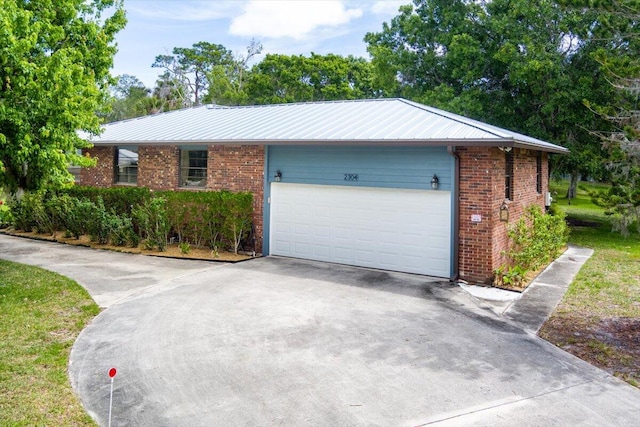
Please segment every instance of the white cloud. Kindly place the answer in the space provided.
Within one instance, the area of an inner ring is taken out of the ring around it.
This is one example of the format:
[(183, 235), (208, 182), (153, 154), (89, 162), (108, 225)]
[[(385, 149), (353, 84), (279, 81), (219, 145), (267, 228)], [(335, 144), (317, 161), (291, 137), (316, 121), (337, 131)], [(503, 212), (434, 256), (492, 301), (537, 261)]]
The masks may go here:
[(399, 7), (411, 3), (411, 0), (384, 0), (380, 1), (376, 1), (371, 8), (372, 12), (377, 15), (384, 15), (392, 17), (398, 15), (398, 11)]
[(364, 14), (361, 8), (347, 8), (343, 1), (329, 0), (320, 1), (316, 0), (299, 1), (259, 0), (252, 0), (245, 5), (243, 13), (232, 20), (229, 31), (232, 35), (241, 36), (272, 38), (290, 37), (297, 40), (305, 39), (314, 31), (320, 28), (335, 27), (349, 23), (353, 19), (359, 18)]

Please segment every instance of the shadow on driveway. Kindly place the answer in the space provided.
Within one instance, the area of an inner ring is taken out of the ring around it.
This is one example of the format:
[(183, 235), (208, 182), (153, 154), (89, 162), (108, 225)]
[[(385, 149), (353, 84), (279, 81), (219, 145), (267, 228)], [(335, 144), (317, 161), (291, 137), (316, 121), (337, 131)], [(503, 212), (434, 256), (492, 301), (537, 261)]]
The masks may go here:
[(107, 308), (81, 333), (72, 350), (69, 369), (72, 384), (89, 413), (102, 425), (107, 425), (110, 382), (108, 368), (116, 367), (112, 426), (362, 425), (373, 426), (463, 425), (536, 426), (540, 425), (635, 426), (640, 415), (640, 391), (558, 349), (493, 312), (458, 287), (428, 277), (281, 258), (263, 258), (235, 265), (151, 258), (0, 236), (0, 257), (46, 268), (68, 276), (86, 287), (100, 305)]
[(114, 397), (114, 425), (412, 425), (549, 425), (635, 425), (640, 407), (640, 391), (526, 333), (481, 306), (459, 288), (426, 277), (279, 258), (262, 258), (250, 262), (194, 272), (162, 286), (140, 292), (105, 311), (82, 333), (73, 349), (70, 367), (71, 381), (92, 416), (104, 424), (108, 413), (109, 367), (118, 367)]

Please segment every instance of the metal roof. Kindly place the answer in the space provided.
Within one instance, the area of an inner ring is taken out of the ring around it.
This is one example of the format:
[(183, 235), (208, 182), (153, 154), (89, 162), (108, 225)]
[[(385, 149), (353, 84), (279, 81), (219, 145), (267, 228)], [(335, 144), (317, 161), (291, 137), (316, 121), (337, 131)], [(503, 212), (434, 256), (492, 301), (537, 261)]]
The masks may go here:
[(153, 115), (107, 124), (102, 135), (86, 138), (96, 145), (147, 145), (170, 144), (174, 145), (219, 144), (246, 144), (269, 145), (300, 144), (305, 145), (322, 144), (377, 145), (445, 145), (458, 146), (473, 145), (519, 147), (566, 154), (567, 149), (547, 142), (441, 110), (403, 99), (384, 99), (357, 100), (228, 107), (207, 105)]

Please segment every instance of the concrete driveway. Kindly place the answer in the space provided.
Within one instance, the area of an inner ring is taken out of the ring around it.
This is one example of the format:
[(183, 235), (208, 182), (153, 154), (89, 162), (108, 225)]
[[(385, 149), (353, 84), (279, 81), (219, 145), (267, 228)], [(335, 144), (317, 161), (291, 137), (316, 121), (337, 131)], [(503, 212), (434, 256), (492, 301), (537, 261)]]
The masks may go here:
[(499, 316), (458, 287), (426, 277), (278, 258), (264, 258), (233, 265), (158, 259), (68, 247), (0, 236), (0, 257), (38, 265), (66, 274), (96, 293), (98, 299), (111, 292), (108, 307), (82, 332), (73, 349), (69, 368), (72, 385), (93, 417), (102, 425), (107, 425), (110, 383), (107, 373), (112, 366), (119, 370), (114, 382), (113, 426), (359, 425), (378, 426), (461, 425), (545, 426), (550, 425), (636, 425), (640, 414), (640, 391), (558, 349)]

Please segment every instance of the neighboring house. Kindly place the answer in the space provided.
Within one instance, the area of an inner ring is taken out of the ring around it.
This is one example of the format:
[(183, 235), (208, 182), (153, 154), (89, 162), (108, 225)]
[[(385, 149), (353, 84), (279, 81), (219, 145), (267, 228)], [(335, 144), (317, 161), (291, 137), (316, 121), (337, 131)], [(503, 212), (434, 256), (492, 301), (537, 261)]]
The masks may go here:
[(98, 161), (96, 167), (81, 170), (81, 184), (101, 187), (136, 185), (161, 190), (212, 190), (251, 191), (254, 195), (254, 222), (262, 253), (428, 275), (491, 284), (494, 270), (504, 263), (508, 223), (518, 219), (530, 204), (544, 207), (548, 188), (548, 153), (567, 153), (565, 148), (400, 98), (237, 107), (203, 106), (108, 124), (101, 136), (90, 139), (95, 146), (87, 152)]

